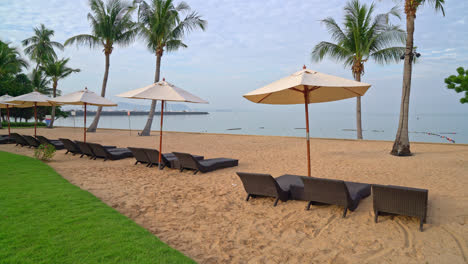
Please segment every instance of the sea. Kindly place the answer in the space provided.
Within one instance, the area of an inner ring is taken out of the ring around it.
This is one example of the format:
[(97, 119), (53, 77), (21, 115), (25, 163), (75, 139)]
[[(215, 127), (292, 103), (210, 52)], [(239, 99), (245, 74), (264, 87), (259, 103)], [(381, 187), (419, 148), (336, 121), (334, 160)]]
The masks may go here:
[[(164, 115), (163, 131), (234, 134), (305, 137), (305, 118), (304, 113), (290, 112), (211, 112), (205, 115)], [(468, 144), (468, 124), (466, 115), (460, 114), (419, 114), (410, 117), (409, 123), (410, 141), (415, 142), (429, 142), (453, 144)], [(312, 111), (309, 115), (310, 131), (310, 137), (321, 138), (356, 139), (355, 113), (313, 113)], [(370, 140), (385, 140), (394, 141), (399, 119), (398, 114), (381, 114), (363, 113), (363, 138)], [(99, 128), (130, 129), (136, 133), (142, 129), (146, 123), (147, 116), (101, 116)], [(83, 117), (69, 117), (59, 119), (55, 122), (55, 126), (61, 126), (81, 128), (83, 124)], [(152, 126), (152, 130), (159, 130), (160, 122), (160, 115), (155, 115)], [(91, 124), (94, 116), (87, 116), (87, 127)]]

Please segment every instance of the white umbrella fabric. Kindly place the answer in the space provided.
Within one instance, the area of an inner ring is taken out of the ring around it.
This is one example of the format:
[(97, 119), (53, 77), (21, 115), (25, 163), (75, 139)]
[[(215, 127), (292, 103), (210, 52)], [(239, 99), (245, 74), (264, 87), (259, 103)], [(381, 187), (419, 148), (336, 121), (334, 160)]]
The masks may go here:
[(161, 114), (160, 135), (159, 158), (159, 168), (161, 168), (162, 142), (163, 121), (164, 107), (164, 103), (167, 101), (181, 102), (198, 103), (208, 103), (208, 102), (168, 82), (167, 83), (164, 78), (163, 81), (157, 82), (142, 88), (137, 89), (117, 95), (119, 97), (134, 99), (142, 99), (157, 100), (161, 100)]
[(83, 90), (79, 91), (68, 94), (58, 97), (49, 99), (49, 102), (55, 105), (56, 104), (63, 105), (61, 104), (72, 105), (84, 105), (84, 142), (86, 142), (86, 123), (87, 107), (88, 105), (99, 106), (109, 107), (113, 106), (117, 106), (117, 104), (105, 98), (100, 96), (86, 88)]
[(274, 82), (268, 85), (243, 95), (247, 99), (255, 103), (287, 105), (292, 104), (305, 104), (306, 126), (307, 150), (308, 176), (311, 176), (310, 151), (309, 125), (308, 108), (308, 103), (320, 103), (341, 100), (364, 95), (371, 85), (369, 84), (330, 75), (325, 74), (308, 69), (304, 66), (302, 71), (297, 72), (291, 75)]

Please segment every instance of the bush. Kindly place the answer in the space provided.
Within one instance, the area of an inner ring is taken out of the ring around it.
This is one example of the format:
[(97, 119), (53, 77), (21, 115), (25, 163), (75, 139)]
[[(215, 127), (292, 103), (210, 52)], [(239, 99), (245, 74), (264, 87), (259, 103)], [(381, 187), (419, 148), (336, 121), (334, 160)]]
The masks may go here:
[(35, 158), (40, 160), (43, 161), (50, 161), (53, 157), (55, 154), (56, 150), (54, 146), (49, 144), (41, 144), (36, 150), (35, 148), (34, 156)]
[[(10, 125), (12, 127), (34, 127), (34, 122), (11, 122)], [(2, 123), (2, 127), (5, 128), (9, 127), (8, 126), (8, 122), (7, 121), (3, 121)], [(46, 124), (41, 122), (38, 122), (37, 125), (37, 127), (46, 127)]]

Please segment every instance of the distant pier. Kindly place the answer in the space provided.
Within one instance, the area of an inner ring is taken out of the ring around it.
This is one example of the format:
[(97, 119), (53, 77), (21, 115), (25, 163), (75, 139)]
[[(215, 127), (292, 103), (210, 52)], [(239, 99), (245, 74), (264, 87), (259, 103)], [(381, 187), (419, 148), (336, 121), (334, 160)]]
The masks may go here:
[[(190, 112), (176, 111), (178, 112), (172, 111), (168, 111), (170, 112), (164, 112), (164, 115), (206, 115), (210, 113), (208, 112)], [(128, 111), (102, 111), (101, 114), (103, 116), (126, 116), (128, 115)], [(130, 115), (133, 116), (137, 116), (148, 115), (150, 111), (130, 111)], [(82, 116), (84, 115), (84, 111), (80, 110), (78, 111), (74, 111), (76, 112), (76, 116)], [(92, 116), (96, 115), (96, 111), (87, 111), (87, 116)], [(154, 115), (161, 115), (160, 111), (154, 113)], [(71, 115), (71, 110), (67, 112)]]

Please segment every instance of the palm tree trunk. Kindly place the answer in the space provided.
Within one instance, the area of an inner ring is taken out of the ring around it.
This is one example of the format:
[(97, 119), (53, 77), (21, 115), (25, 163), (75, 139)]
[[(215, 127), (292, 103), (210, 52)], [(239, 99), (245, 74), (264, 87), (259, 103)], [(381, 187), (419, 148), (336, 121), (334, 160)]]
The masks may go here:
[[(361, 96), (358, 96), (356, 102), (356, 116), (357, 134), (357, 138), (358, 140), (362, 140), (363, 138), (362, 133), (362, 129), (361, 110)], [(357, 74), (356, 75), (355, 80), (359, 82), (361, 81), (361, 74), (359, 73)]]
[(399, 124), (398, 129), (393, 147), (391, 153), (392, 155), (401, 156), (409, 156), (411, 155), (408, 130), (409, 105), (411, 82), (412, 73), (413, 51), (413, 47), (414, 27), (415, 15), (407, 14), (406, 22), (407, 24), (407, 35), (405, 56), (404, 67), (404, 72), (402, 92), (402, 98), (401, 103)]
[[(110, 53), (105, 53), (105, 60), (106, 58), (105, 65), (105, 71), (102, 85), (101, 96), (104, 97), (105, 97), (107, 83), (109, 71), (110, 63)], [(102, 108), (100, 105), (97, 110), (96, 114), (92, 123), (87, 130), (87, 132), (96, 132), (97, 127), (99, 122), (100, 116), (102, 109)]]
[[(142, 136), (150, 136), (151, 128), (153, 120), (157, 101), (153, 100), (151, 104), (151, 106), (146, 124), (143, 130), (140, 134)], [(160, 77), (160, 71), (162, 55), (157, 53), (156, 58), (156, 64), (155, 77), (154, 81), (155, 83), (159, 81)]]
[[(48, 127), (49, 128), (53, 128), (54, 120), (55, 120), (56, 106), (52, 106), (51, 117), (51, 121)], [(56, 95), (57, 88), (58, 82), (58, 80), (54, 80), (53, 85), (53, 96), (55, 99)]]

